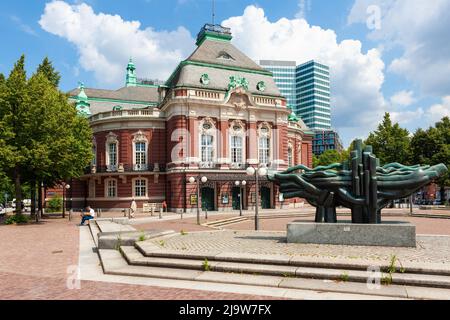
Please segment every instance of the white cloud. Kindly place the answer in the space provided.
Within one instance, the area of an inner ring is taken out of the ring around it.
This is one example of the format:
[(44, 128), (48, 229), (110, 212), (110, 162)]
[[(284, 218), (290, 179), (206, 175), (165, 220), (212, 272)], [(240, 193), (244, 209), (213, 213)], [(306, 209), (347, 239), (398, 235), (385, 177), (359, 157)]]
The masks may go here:
[(346, 143), (352, 138), (364, 136), (377, 125), (386, 107), (386, 103), (380, 89), (384, 81), (384, 66), (379, 49), (372, 49), (364, 54), (361, 42), (356, 40), (344, 40), (338, 43), (336, 33), (332, 30), (325, 30), (318, 26), (309, 25), (305, 19), (289, 19), (283, 18), (275, 22), (268, 21), (263, 9), (248, 5), (242, 16), (231, 17), (223, 22), (224, 26), (231, 27), (234, 38), (234, 44), (255, 60), (265, 59), (295, 60), (298, 64), (313, 59), (330, 66), (332, 94), (332, 108), (333, 126), (338, 129)]
[(94, 72), (99, 85), (116, 87), (124, 84), (125, 70), (129, 57), (133, 57), (136, 64), (138, 76), (154, 78), (165, 80), (181, 60), (185, 59), (194, 47), (194, 40), (188, 30), (182, 27), (172, 31), (156, 31), (152, 28), (141, 28), (140, 22), (123, 20), (120, 16), (94, 12), (91, 6), (84, 3), (71, 5), (63, 1), (53, 1), (46, 4), (44, 12), (39, 22), (40, 26), (46, 31), (63, 38), (75, 45), (79, 54), (79, 64), (84, 70)]
[(428, 117), (430, 118), (431, 124), (433, 124), (439, 121), (444, 117), (450, 117), (450, 96), (446, 96), (442, 98), (442, 102), (440, 104), (436, 104), (431, 106), (428, 111)]
[(424, 94), (444, 96), (450, 93), (450, 83), (447, 78), (450, 73), (450, 45), (448, 33), (450, 29), (450, 20), (447, 15), (450, 10), (450, 0), (435, 0), (431, 1), (415, 0), (356, 0), (348, 18), (348, 23), (365, 23), (368, 17), (366, 12), (368, 5), (377, 5), (381, 10), (382, 21), (380, 30), (371, 30), (369, 37), (375, 40), (380, 40), (389, 48), (397, 46), (403, 49), (402, 55), (391, 62), (388, 70), (404, 76), (409, 80), (419, 85)]
[(402, 90), (393, 95), (390, 99), (392, 105), (396, 106), (400, 106), (405, 107), (403, 106), (408, 106), (414, 103), (416, 100), (414, 97), (414, 93), (415, 92), (411, 91)]

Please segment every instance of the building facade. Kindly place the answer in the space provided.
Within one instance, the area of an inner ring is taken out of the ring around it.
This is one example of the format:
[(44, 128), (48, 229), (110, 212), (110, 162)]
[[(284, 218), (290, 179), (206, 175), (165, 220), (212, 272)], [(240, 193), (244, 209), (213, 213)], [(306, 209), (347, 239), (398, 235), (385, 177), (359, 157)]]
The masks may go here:
[(281, 93), (287, 100), (287, 104), (290, 108), (294, 110), (297, 103), (296, 90), (296, 61), (264, 60), (259, 61), (260, 66), (273, 73), (273, 77), (275, 82)]
[(331, 130), (331, 124), (330, 90), (330, 84), (329, 67), (314, 61), (309, 61), (296, 67), (296, 89), (297, 101), (295, 111), (309, 128), (313, 130)]
[(337, 132), (332, 130), (324, 130), (320, 131), (316, 129), (313, 140), (313, 153), (317, 156), (321, 155), (324, 152), (328, 150), (335, 150), (339, 152), (339, 153), (343, 151), (343, 147), (342, 142)]
[[(225, 211), (239, 208), (239, 196), (242, 192), (244, 210), (254, 208), (256, 195), (255, 177), (245, 174), (248, 167), (266, 167), (270, 170), (285, 170), (288, 166), (298, 164), (312, 165), (312, 145), (313, 133), (287, 107), (287, 101), (275, 84), (272, 73), (262, 68), (230, 43), (232, 36), (229, 29), (216, 25), (205, 25), (197, 37), (197, 48), (187, 59), (181, 62), (164, 84), (154, 85), (140, 82), (136, 76), (136, 68), (131, 60), (127, 67), (126, 86), (117, 90), (87, 89), (82, 85), (70, 93), (70, 98), (76, 105), (79, 113), (88, 117), (93, 131), (93, 152), (95, 156), (90, 167), (81, 178), (70, 182), (71, 186), (67, 195), (73, 209), (90, 205), (95, 208), (114, 209), (128, 208), (133, 198), (141, 208), (145, 203), (167, 203), (169, 210), (179, 212), (191, 210), (197, 206), (197, 201), (203, 209)], [(274, 208), (291, 204), (289, 200), (284, 201), (276, 185), (262, 177), (259, 191), (262, 208)], [(236, 186), (235, 181), (245, 181), (245, 185)], [(200, 188), (197, 200), (197, 183)]]

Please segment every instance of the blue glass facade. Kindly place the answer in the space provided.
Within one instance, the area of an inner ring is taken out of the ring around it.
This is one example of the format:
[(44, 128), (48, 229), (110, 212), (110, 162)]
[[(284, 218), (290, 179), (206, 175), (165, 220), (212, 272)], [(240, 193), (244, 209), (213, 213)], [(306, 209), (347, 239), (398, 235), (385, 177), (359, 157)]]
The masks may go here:
[(329, 67), (314, 61), (310, 61), (297, 66), (296, 61), (261, 60), (260, 65), (273, 73), (274, 79), (282, 95), (286, 97), (288, 104), (310, 129), (315, 130), (331, 130), (330, 84), (330, 74)]
[(339, 152), (341, 152), (343, 148), (342, 143), (338, 134), (338, 133), (332, 130), (323, 130), (321, 131), (315, 131), (315, 135), (313, 139), (313, 153), (317, 156), (328, 150), (336, 150)]
[(329, 67), (314, 61), (310, 61), (296, 67), (296, 102), (294, 110), (302, 119), (309, 128), (313, 130), (331, 130), (331, 117), (330, 94), (330, 78)]
[(281, 93), (287, 100), (287, 105), (294, 109), (297, 102), (296, 91), (296, 61), (285, 61), (265, 60), (261, 60), (260, 65), (267, 70), (273, 73), (274, 80)]

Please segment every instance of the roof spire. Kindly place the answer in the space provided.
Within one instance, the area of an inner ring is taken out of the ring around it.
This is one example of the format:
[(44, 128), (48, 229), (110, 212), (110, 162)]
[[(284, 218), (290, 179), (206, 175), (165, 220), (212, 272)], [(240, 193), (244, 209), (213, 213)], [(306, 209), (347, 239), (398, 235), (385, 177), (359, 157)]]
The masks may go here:
[(78, 114), (87, 117), (91, 116), (90, 105), (88, 101), (88, 97), (84, 90), (85, 88), (84, 84), (83, 82), (79, 82), (79, 90), (80, 90), (76, 98), (76, 107)]
[(136, 69), (135, 65), (133, 62), (132, 58), (130, 57), (126, 70), (127, 70), (126, 79), (126, 87), (133, 87), (137, 85), (137, 80), (135, 71)]
[(215, 23), (215, 0), (212, 0), (212, 25), (216, 24)]

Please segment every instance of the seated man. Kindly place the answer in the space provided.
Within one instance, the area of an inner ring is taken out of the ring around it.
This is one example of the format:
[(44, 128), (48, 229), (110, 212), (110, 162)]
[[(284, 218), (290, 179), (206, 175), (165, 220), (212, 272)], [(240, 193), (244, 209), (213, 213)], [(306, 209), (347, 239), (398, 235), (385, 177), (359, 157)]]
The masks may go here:
[(82, 213), (81, 215), (82, 219), (80, 225), (80, 226), (84, 225), (85, 221), (87, 221), (94, 218), (95, 217), (95, 213), (94, 209), (93, 209), (89, 206), (87, 207), (86, 208), (86, 212)]

